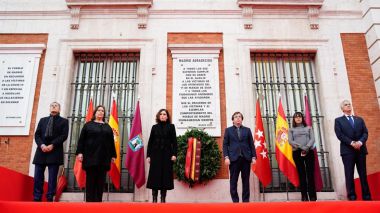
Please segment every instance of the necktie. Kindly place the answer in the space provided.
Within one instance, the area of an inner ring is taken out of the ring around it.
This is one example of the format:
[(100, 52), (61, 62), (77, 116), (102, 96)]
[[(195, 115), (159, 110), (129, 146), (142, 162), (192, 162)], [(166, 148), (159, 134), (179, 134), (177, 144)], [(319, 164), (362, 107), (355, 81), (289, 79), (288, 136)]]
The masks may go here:
[(352, 117), (353, 116), (348, 116), (349, 120), (350, 123), (353, 128), (354, 128), (354, 121)]
[(237, 133), (239, 140), (241, 139), (240, 128), (237, 128)]

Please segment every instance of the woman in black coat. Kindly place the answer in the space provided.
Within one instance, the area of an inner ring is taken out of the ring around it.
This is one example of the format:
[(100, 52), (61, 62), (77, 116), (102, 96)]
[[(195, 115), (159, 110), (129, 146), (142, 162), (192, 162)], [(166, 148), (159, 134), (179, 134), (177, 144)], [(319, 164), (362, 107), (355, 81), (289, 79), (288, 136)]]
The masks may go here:
[(83, 162), (82, 166), (86, 173), (86, 202), (101, 202), (102, 200), (103, 191), (106, 178), (106, 174), (110, 169), (111, 162), (115, 161), (116, 153), (112, 128), (105, 122), (105, 106), (100, 105), (95, 108), (93, 116), (90, 122), (86, 123), (82, 128), (78, 144), (76, 153), (78, 160)]
[(153, 203), (157, 203), (158, 190), (161, 190), (161, 202), (164, 203), (166, 202), (166, 191), (174, 188), (173, 173), (173, 163), (176, 159), (177, 153), (177, 146), (176, 133), (175, 126), (171, 122), (169, 112), (165, 109), (160, 109), (156, 115), (156, 124), (152, 126), (148, 144), (147, 155), (147, 160), (150, 165), (149, 173), (148, 177), (147, 188), (152, 189)]

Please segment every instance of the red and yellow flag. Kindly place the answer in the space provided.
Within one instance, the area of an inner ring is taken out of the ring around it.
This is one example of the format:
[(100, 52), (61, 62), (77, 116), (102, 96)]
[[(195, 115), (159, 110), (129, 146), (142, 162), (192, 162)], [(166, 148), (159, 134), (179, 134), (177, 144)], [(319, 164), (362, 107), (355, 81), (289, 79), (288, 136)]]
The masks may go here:
[(109, 122), (109, 124), (113, 131), (114, 136), (114, 140), (116, 152), (117, 157), (116, 158), (115, 162), (111, 162), (111, 168), (109, 172), (110, 177), (115, 188), (119, 189), (120, 187), (120, 173), (121, 169), (120, 162), (120, 143), (119, 132), (118, 117), (118, 113), (115, 99), (113, 99), (111, 108), (111, 112)]
[(277, 116), (276, 123), (276, 157), (278, 164), (279, 168), (294, 186), (299, 186), (299, 181), (298, 174), (295, 163), (292, 156), (292, 148), (288, 141), (288, 131), (289, 127), (286, 119), (281, 100), (280, 97)]
[(185, 177), (192, 180), (196, 182), (199, 180), (200, 174), (200, 167), (201, 147), (201, 141), (196, 138), (192, 137), (188, 138), (188, 146), (186, 155), (185, 168)]
[[(86, 184), (86, 174), (85, 170), (82, 169), (82, 162), (80, 162), (77, 158), (74, 165), (74, 174), (79, 187), (80, 188), (84, 188)], [(86, 123), (90, 121), (93, 115), (94, 110), (93, 107), (93, 102), (91, 97), (87, 110), (87, 112), (85, 120)]]

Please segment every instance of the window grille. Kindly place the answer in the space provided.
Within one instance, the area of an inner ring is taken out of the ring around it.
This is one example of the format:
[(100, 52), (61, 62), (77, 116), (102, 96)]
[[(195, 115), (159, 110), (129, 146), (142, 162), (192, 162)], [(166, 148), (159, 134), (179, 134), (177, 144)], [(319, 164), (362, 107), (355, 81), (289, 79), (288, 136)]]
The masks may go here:
[(268, 149), (272, 171), (272, 183), (265, 188), (260, 187), (261, 192), (287, 192), (298, 191), (279, 170), (275, 155), (275, 131), (279, 94), (281, 94), (282, 103), (289, 127), (291, 127), (292, 117), (295, 111), (300, 111), (304, 113), (304, 94), (308, 96), (312, 120), (312, 127), (314, 132), (318, 153), (318, 157), (323, 183), (323, 187), (322, 191), (333, 191), (330, 171), (328, 165), (328, 151), (325, 150), (323, 135), (323, 116), (320, 112), (318, 93), (318, 82), (315, 76), (314, 63), (315, 53), (251, 53), (252, 69), (252, 79), (253, 93), (260, 99), (261, 110), (266, 140), (268, 145)]
[(133, 181), (125, 167), (125, 153), (136, 103), (136, 97), (138, 86), (139, 53), (75, 53), (75, 76), (71, 84), (72, 98), (73, 102), (70, 116), (68, 118), (70, 122), (70, 134), (68, 151), (65, 153), (67, 158), (66, 171), (66, 175), (68, 178), (68, 184), (67, 191), (71, 192), (80, 191), (74, 176), (73, 170), (75, 159), (75, 153), (80, 132), (84, 124), (88, 105), (92, 97), (94, 108), (98, 105), (104, 105), (106, 108), (106, 121), (108, 121), (111, 108), (111, 103), (114, 96), (117, 103), (120, 141), (121, 173), (121, 183), (120, 190), (116, 190), (113, 186), (107, 174), (105, 188), (105, 192), (134, 192), (134, 186)]

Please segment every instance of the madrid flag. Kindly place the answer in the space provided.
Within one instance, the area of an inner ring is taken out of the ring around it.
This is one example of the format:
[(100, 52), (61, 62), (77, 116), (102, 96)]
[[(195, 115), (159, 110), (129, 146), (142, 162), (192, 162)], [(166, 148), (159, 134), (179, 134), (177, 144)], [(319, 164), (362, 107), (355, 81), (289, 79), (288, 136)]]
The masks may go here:
[(110, 177), (115, 188), (118, 189), (120, 188), (120, 173), (121, 169), (120, 164), (120, 145), (119, 132), (118, 117), (118, 113), (115, 99), (113, 99), (111, 108), (111, 112), (109, 122), (109, 124), (113, 131), (114, 137), (114, 141), (116, 153), (117, 156), (115, 161), (111, 163), (111, 168), (109, 172)]
[(145, 184), (145, 167), (144, 150), (144, 146), (142, 138), (142, 129), (140, 111), (139, 102), (138, 100), (134, 116), (130, 133), (129, 141), (127, 145), (126, 156), (126, 166), (138, 189)]
[(267, 144), (266, 146), (263, 124), (261, 115), (260, 104), (258, 99), (256, 102), (256, 121), (254, 135), (254, 144), (256, 152), (257, 159), (256, 160), (256, 164), (252, 165), (252, 169), (263, 185), (265, 187), (270, 183), (272, 179), (272, 175), (268, 155)]
[(278, 164), (279, 168), (294, 186), (299, 187), (299, 181), (298, 174), (295, 163), (292, 156), (292, 148), (288, 141), (288, 131), (289, 127), (286, 119), (281, 100), (280, 97), (277, 116), (276, 123), (276, 157)]
[[(315, 146), (313, 149), (315, 161), (314, 159), (314, 168), (315, 184), (315, 188), (317, 192), (319, 192), (321, 191), (323, 187), (323, 183), (321, 175), (320, 167), (317, 153), (317, 149)], [(305, 112), (305, 121), (307, 125), (307, 126), (312, 127), (312, 122), (310, 109), (309, 104), (308, 98), (305, 94), (304, 98)]]

